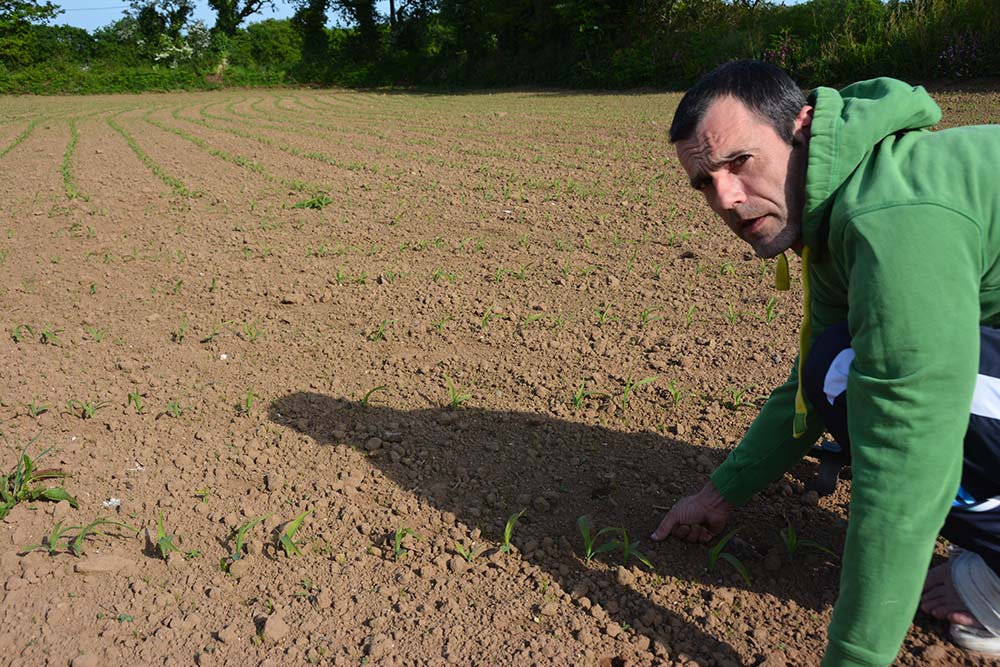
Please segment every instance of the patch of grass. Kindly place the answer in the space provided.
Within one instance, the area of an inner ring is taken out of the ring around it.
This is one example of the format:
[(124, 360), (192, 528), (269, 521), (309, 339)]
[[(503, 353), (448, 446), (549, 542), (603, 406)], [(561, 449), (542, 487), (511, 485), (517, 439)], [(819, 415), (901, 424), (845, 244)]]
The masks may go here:
[[(106, 526), (115, 528), (124, 529), (137, 533), (138, 529), (126, 523), (106, 518), (98, 518), (88, 524), (80, 526), (62, 526), (62, 522), (57, 522), (42, 544), (28, 545), (21, 550), (25, 553), (41, 548), (45, 548), (51, 557), (59, 553), (59, 540), (65, 540), (64, 547), (65, 551), (78, 557), (84, 555), (84, 543), (88, 537), (105, 534), (98, 529)], [(75, 531), (75, 535), (69, 535)]]

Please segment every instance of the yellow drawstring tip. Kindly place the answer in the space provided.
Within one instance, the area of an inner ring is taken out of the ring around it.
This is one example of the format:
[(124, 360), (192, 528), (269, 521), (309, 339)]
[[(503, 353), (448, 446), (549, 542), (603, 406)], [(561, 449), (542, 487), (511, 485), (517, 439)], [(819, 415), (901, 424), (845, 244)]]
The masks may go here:
[(807, 429), (807, 413), (800, 413), (796, 412), (793, 422), (793, 437), (797, 439), (803, 436)]
[(777, 255), (775, 279), (775, 286), (778, 291), (788, 291), (790, 287), (789, 268), (788, 261), (784, 253)]

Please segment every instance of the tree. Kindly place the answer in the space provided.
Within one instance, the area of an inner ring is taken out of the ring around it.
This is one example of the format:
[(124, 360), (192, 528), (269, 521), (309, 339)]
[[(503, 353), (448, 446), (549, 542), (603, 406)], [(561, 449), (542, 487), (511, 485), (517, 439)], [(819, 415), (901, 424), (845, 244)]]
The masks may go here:
[(50, 1), (42, 3), (31, 0), (0, 0), (0, 60), (17, 64), (25, 64), (30, 61), (32, 35), (31, 30), (32, 24), (42, 23), (55, 17), (64, 11)]
[(377, 52), (379, 39), (378, 24), (380, 17), (375, 6), (375, 0), (333, 0), (332, 4), (347, 21), (356, 26), (359, 49), (357, 55), (359, 60), (371, 60)]
[(208, 0), (209, 6), (217, 12), (217, 19), (214, 29), (230, 37), (234, 36), (241, 23), (250, 16), (258, 12), (266, 6), (273, 7), (273, 2), (269, 0), (241, 0), (220, 0)]

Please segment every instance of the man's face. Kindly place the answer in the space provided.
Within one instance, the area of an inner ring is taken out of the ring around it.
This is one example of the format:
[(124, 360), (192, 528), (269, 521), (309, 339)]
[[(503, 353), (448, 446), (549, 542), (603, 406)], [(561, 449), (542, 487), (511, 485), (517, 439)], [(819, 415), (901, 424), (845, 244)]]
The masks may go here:
[(807, 148), (812, 107), (803, 107), (792, 130), (799, 146), (788, 145), (767, 122), (734, 98), (729, 96), (715, 100), (690, 139), (676, 142), (677, 154), (694, 187), (703, 193), (711, 207), (738, 237), (750, 244), (760, 258), (771, 258), (790, 248), (801, 249), (801, 220), (804, 203)]

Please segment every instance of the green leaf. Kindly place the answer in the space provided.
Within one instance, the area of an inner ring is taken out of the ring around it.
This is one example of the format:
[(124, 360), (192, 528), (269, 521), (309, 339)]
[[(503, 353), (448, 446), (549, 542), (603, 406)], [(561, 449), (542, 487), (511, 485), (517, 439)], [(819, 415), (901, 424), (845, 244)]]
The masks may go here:
[(748, 572), (742, 562), (730, 553), (726, 552), (727, 553), (722, 553), (720, 557), (734, 567), (749, 588), (752, 584)]
[(74, 509), (78, 508), (78, 501), (61, 487), (54, 487), (52, 488), (36, 489), (32, 490), (33, 500), (46, 500), (54, 502), (67, 501)]

